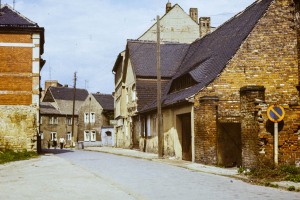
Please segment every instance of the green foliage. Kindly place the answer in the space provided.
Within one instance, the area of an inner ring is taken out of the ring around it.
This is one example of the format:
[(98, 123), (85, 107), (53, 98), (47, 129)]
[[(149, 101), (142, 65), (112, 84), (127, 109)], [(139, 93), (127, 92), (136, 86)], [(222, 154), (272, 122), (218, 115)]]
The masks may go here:
[(290, 191), (295, 191), (297, 189), (293, 186), (289, 186), (288, 189)]
[(17, 161), (21, 160), (25, 160), (36, 157), (38, 156), (36, 152), (29, 152), (26, 150), (15, 152), (12, 150), (6, 150), (5, 152), (1, 152), (0, 155), (0, 164), (3, 164), (9, 162)]

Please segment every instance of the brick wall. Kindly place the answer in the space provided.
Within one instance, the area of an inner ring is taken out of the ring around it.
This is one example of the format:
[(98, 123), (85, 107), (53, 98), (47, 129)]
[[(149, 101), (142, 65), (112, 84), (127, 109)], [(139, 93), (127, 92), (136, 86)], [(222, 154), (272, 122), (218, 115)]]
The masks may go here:
[(210, 97), (206, 96), (200, 98), (200, 105), (195, 111), (195, 161), (207, 164), (217, 164), (217, 109), (218, 111), (217, 105), (218, 97)]
[[(284, 129), (279, 134), (280, 145), (279, 148), (279, 162), (292, 162), (299, 159), (300, 146), (299, 145), (299, 135), (296, 134), (300, 128), (298, 124), (299, 118), (298, 107), (289, 106), (293, 103), (297, 104), (299, 100), (299, 94), (296, 88), (298, 84), (299, 80), (297, 37), (297, 32), (294, 22), (295, 7), (291, 0), (284, 0), (280, 1), (274, 1), (265, 15), (259, 21), (256, 26), (232, 59), (228, 62), (227, 66), (218, 78), (195, 96), (195, 123), (199, 124), (205, 115), (201, 108), (200, 98), (204, 96), (216, 96), (219, 98), (218, 109), (218, 120), (224, 122), (241, 122), (240, 88), (246, 86), (260, 85), (266, 88), (265, 93), (265, 105), (279, 104), (284, 106), (287, 110), (287, 114), (284, 120), (285, 124)], [(266, 144), (264, 156), (270, 158), (273, 156), (271, 136), (264, 132), (265, 136), (266, 140), (271, 140)], [(209, 148), (215, 143), (211, 142), (209, 143), (203, 143), (201, 149), (196, 150), (196, 155), (202, 153), (204, 148)], [(199, 126), (195, 128), (195, 135), (201, 133)], [(265, 129), (267, 121), (265, 115), (263, 128), (261, 124), (261, 129)], [(207, 119), (207, 121), (212, 121), (216, 118), (211, 114), (211, 120)], [(253, 131), (257, 131), (255, 126)]]

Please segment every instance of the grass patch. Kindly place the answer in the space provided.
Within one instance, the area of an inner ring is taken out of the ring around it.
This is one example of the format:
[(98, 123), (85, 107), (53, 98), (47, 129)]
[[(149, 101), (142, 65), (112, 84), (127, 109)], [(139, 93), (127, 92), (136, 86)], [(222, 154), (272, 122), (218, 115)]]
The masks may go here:
[(263, 159), (265, 160), (259, 160), (255, 168), (253, 168), (245, 174), (245, 169), (240, 169), (240, 171), (238, 172), (244, 171), (244, 174), (248, 176), (251, 180), (263, 183), (267, 183), (266, 185), (271, 182), (278, 181), (285, 181), (300, 182), (300, 168), (293, 165), (284, 164), (284, 165), (275, 166), (271, 160), (267, 160)]
[(6, 150), (5, 152), (1, 152), (0, 150), (0, 164), (4, 164), (4, 163), (16, 161), (23, 160), (29, 160), (27, 159), (38, 157), (38, 154), (35, 152), (29, 152), (26, 150), (15, 152), (12, 150)]

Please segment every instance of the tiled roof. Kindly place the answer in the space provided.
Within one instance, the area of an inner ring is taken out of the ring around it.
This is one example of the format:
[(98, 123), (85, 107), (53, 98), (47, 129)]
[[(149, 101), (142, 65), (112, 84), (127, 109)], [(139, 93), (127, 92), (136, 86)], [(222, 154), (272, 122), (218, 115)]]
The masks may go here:
[[(74, 88), (64, 87), (54, 87), (50, 86), (48, 90), (50, 91), (54, 99), (65, 100), (73, 100), (74, 94)], [(82, 89), (76, 88), (76, 98), (74, 98), (78, 101), (83, 101), (87, 98), (88, 94), (88, 91), (84, 89)]]
[(257, 23), (258, 21), (264, 14), (273, 0), (264, 0), (260, 1), (256, 1), (242, 12), (236, 15), (213, 32), (198, 40), (191, 44), (183, 61), (173, 79), (173, 81), (177, 78), (188, 73), (190, 74), (193, 79), (198, 83), (191, 87), (171, 94), (167, 94), (171, 85), (170, 83), (167, 90), (166, 89), (163, 105), (170, 105), (182, 101), (198, 92), (213, 81), (224, 69), (229, 61), (236, 53), (245, 39), (246, 39)]
[(58, 115), (61, 113), (49, 102), (40, 102), (40, 113), (43, 114), (47, 114)]
[(10, 6), (6, 5), (4, 5), (0, 10), (0, 27), (39, 27), (36, 23), (30, 20), (15, 10), (13, 10)]
[(92, 94), (100, 105), (102, 106), (104, 110), (112, 110), (110, 111), (114, 110), (114, 100), (112, 95), (108, 94)]
[[(128, 47), (130, 59), (135, 73), (137, 77), (157, 77), (156, 64), (156, 43), (148, 41), (128, 41)], [(188, 44), (176, 43), (165, 43), (161, 45), (161, 76), (166, 78), (170, 78), (174, 75), (182, 61), (183, 58), (189, 46)]]
[[(251, 32), (257, 23), (259, 19), (263, 16), (273, 0), (258, 0), (252, 4), (242, 12), (239, 13), (219, 27), (213, 32), (200, 39), (197, 40), (191, 44), (181, 64), (172, 79), (168, 84), (165, 89), (162, 89), (162, 94), (163, 106), (166, 106), (186, 101), (190, 97), (194, 95), (210, 83), (221, 74), (221, 73), (240, 47), (243, 42)], [(196, 82), (196, 84), (185, 89), (171, 93), (169, 93), (172, 82), (177, 80), (175, 79), (187, 74), (189, 74)], [(141, 113), (156, 108), (156, 102), (153, 102), (142, 108)], [(173, 56), (169, 59), (172, 60)]]
[[(157, 98), (157, 80), (153, 79), (154, 80), (138, 79), (136, 82), (136, 90), (138, 98), (138, 111), (144, 110), (149, 108), (149, 106), (153, 105), (153, 102), (156, 102)], [(169, 81), (170, 80), (164, 80), (161, 85), (163, 89), (165, 88)]]

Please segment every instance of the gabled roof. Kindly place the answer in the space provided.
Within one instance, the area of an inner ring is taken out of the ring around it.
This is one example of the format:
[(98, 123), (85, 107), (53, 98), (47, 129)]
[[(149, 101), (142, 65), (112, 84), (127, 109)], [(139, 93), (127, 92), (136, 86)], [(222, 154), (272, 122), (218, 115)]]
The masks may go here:
[[(72, 101), (74, 97), (74, 88), (64, 87), (52, 87), (52, 86), (48, 88), (47, 92), (49, 91), (54, 99), (61, 100), (67, 100)], [(84, 101), (88, 95), (88, 91), (84, 89), (82, 89), (76, 88), (76, 96), (75, 100), (78, 101)]]
[[(137, 41), (129, 40), (127, 44), (130, 60), (132, 64), (134, 72), (137, 77), (157, 77), (156, 64), (156, 56), (157, 48), (155, 42), (147, 41)], [(166, 43), (161, 44), (161, 76), (165, 78), (171, 78), (176, 72), (178, 68), (181, 63), (183, 58), (186, 53), (189, 46), (188, 44), (178, 43)]]
[(0, 10), (0, 27), (39, 27), (38, 24), (32, 21), (21, 14), (15, 10), (10, 7), (10, 6), (6, 4)]
[[(275, 0), (258, 0), (243, 11), (233, 17), (213, 32), (200, 39), (197, 40), (191, 44), (178, 70), (164, 91), (163, 102), (163, 106), (166, 106), (185, 101), (190, 97), (194, 95), (208, 85), (222, 73), (227, 64), (233, 57), (244, 41), (249, 35), (257, 23), (264, 15), (270, 5)], [(173, 93), (169, 93), (172, 81), (176, 81), (176, 79), (188, 73), (196, 82), (196, 84), (190, 87)], [(156, 107), (156, 103), (149, 107), (147, 107), (148, 110)]]
[(108, 94), (100, 94), (96, 93), (98, 94), (92, 94), (97, 101), (102, 107), (105, 110), (113, 111), (114, 109), (114, 100), (112, 95)]
[(62, 114), (49, 102), (40, 102), (40, 114), (46, 114), (57, 115)]
[[(172, 14), (172, 10), (174, 10), (174, 8), (178, 8), (185, 14), (186, 14), (187, 17), (191, 19), (191, 21), (195, 23), (195, 24), (199, 24), (195, 22), (191, 17), (191, 16), (186, 13), (180, 5), (176, 4), (169, 10), (170, 11), (166, 13), (161, 17), (160, 18), (160, 22), (163, 18), (167, 17), (167, 16)], [(153, 27), (157, 26), (157, 22), (155, 22), (148, 30), (141, 35), (138, 39), (139, 40), (150, 31)]]

